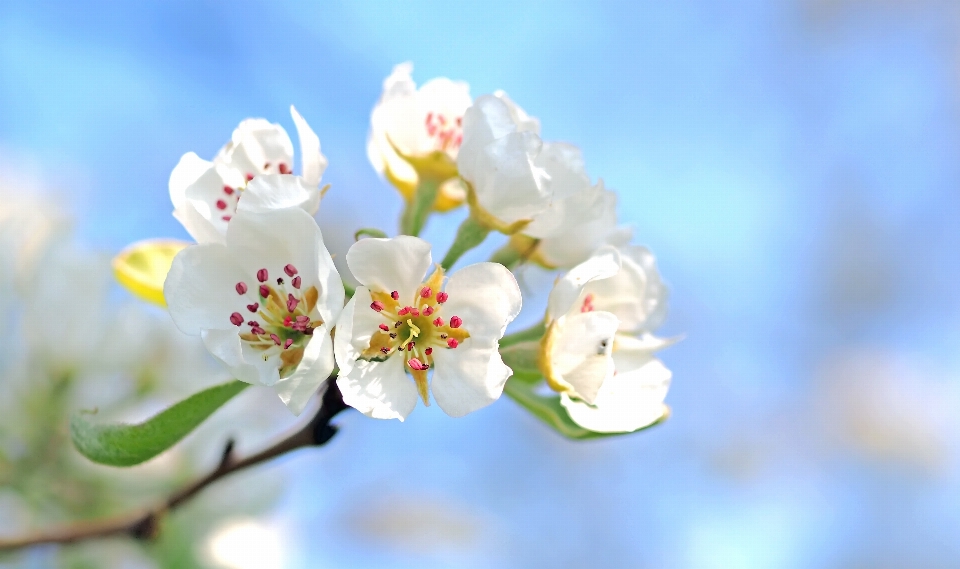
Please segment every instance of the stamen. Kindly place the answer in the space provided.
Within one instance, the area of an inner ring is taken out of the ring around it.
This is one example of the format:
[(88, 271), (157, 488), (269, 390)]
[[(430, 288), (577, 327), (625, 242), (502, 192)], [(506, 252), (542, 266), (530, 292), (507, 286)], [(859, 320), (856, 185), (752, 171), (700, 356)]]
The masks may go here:
[(295, 289), (300, 289), (302, 280), (300, 276), (297, 276), (293, 279), (292, 284)]
[(259, 323), (257, 321), (253, 320), (249, 321), (246, 324), (252, 327), (259, 327)]
[(263, 299), (267, 298), (270, 294), (270, 288), (266, 285), (260, 285), (259, 288), (259, 294)]
[(410, 313), (411, 310), (412, 309), (408, 306), (399, 310), (397, 314), (400, 316), (404, 316)]
[(401, 321), (397, 321), (394, 326), (394, 328), (397, 328), (401, 326), (402, 324), (402, 322)]
[(453, 328), (459, 328), (462, 324), (463, 322), (461, 318), (457, 316), (453, 316), (450, 320), (450, 327)]
[(290, 315), (288, 315), (284, 317), (283, 324), (285, 327), (289, 327), (293, 324), (293, 320)]
[(379, 327), (379, 329), (386, 332), (389, 331), (389, 327), (385, 324), (380, 324)]
[(216, 202), (216, 207), (221, 210), (225, 210), (227, 206), (226, 202), (222, 199), (218, 199)]
[(247, 173), (245, 177), (248, 182), (250, 181), (254, 178), (254, 174), (248, 173)]
[(280, 337), (276, 334), (272, 333), (271, 332), (270, 337), (274, 342), (277, 346), (281, 345)]
[(393, 300), (397, 300), (399, 299), (399, 295), (398, 291), (394, 290), (395, 291), (392, 291), (390, 295)]
[(390, 351), (387, 347), (381, 347), (380, 350), (384, 355), (389, 354), (389, 350)]
[(246, 293), (248, 289), (247, 285), (243, 282), (242, 281), (237, 283), (235, 287), (238, 294), (242, 295)]
[(294, 342), (292, 338), (288, 338), (284, 343), (284, 349), (289, 349), (289, 348)]
[(295, 298), (292, 294), (288, 294), (287, 306), (288, 312), (293, 312), (296, 308), (300, 301), (300, 300)]
[(437, 295), (437, 302), (441, 304), (445, 303), (448, 300), (449, 296), (446, 292), (439, 292)]
[(415, 342), (411, 342), (413, 341), (407, 343), (407, 350), (412, 351), (415, 345)]
[(384, 304), (381, 302), (376, 300), (371, 303), (370, 308), (377, 312), (381, 312), (384, 308)]
[(231, 323), (237, 326), (241, 326), (244, 322), (243, 317), (240, 313), (236, 312), (231, 314), (230, 319)]
[(282, 277), (278, 277), (276, 280), (278, 286), (282, 286), (284, 283), (284, 281)]
[(281, 163), (278, 165), (278, 169), (281, 174), (289, 174), (291, 171), (285, 163)]
[(391, 339), (395, 339), (397, 338), (397, 334), (395, 333), (390, 333), (389, 336)]
[(222, 220), (228, 222), (232, 219), (232, 216), (228, 215), (224, 215), (223, 217), (222, 215)]
[(298, 270), (291, 264), (287, 264), (284, 268), (284, 272), (290, 277), (291, 277), (295, 276), (298, 272)]
[(448, 338), (447, 340), (447, 344), (449, 348), (454, 349), (458, 347), (459, 343), (456, 338)]
[(414, 370), (419, 371), (427, 370), (429, 366), (426, 365), (416, 358), (411, 358), (407, 363), (410, 368)]
[(426, 306), (422, 312), (423, 316), (428, 316), (433, 315), (434, 311), (433, 307), (430, 306)]
[(444, 325), (444, 321), (442, 317), (439, 316), (432, 322), (434, 326), (439, 327), (445, 326)]
[(257, 312), (259, 308), (259, 303), (254, 302), (256, 303), (249, 304), (246, 306), (249, 311), (253, 313)]
[(432, 291), (430, 287), (424, 287), (420, 292), (420, 296), (425, 299), (428, 298), (432, 296)]
[(416, 317), (420, 316), (420, 312), (419, 310), (414, 308), (410, 308), (409, 313), (411, 316)]
[(429, 347), (425, 349), (424, 353), (429, 356), (430, 355), (431, 355), (433, 351), (433, 347)]
[(257, 271), (257, 279), (262, 283), (267, 281), (269, 277), (269, 274), (267, 268), (263, 268)]
[(223, 188), (224, 193), (229, 196), (233, 194), (235, 190), (231, 187), (226, 185)]

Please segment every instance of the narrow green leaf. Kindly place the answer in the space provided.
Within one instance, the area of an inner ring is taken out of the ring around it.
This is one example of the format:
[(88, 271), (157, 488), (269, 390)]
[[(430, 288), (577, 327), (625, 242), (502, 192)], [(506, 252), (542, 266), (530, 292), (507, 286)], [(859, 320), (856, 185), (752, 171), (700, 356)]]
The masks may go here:
[(560, 434), (571, 439), (582, 440), (630, 434), (644, 430), (664, 422), (670, 414), (666, 411), (663, 416), (652, 424), (631, 433), (601, 433), (588, 430), (574, 422), (569, 416), (566, 410), (561, 404), (559, 395), (553, 396), (544, 396), (537, 394), (534, 390), (539, 382), (531, 382), (525, 377), (513, 377), (507, 383), (503, 392)]
[(387, 234), (379, 229), (373, 228), (361, 228), (355, 232), (355, 241), (359, 241), (362, 236), (377, 238), (386, 238)]
[(195, 428), (226, 402), (250, 385), (233, 379), (233, 381), (206, 389), (174, 405), (142, 423), (136, 424), (97, 424), (89, 420), (91, 413), (85, 412), (75, 415), (71, 421), (71, 435), (74, 445), (80, 453), (94, 462), (114, 466), (131, 466), (145, 462), (171, 447)]

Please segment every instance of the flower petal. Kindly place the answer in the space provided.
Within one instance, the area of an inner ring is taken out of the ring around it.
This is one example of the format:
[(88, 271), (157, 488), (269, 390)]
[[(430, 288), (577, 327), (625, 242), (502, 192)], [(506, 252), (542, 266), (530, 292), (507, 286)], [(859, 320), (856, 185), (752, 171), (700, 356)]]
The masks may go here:
[(497, 400), (502, 393), (504, 385), (513, 372), (509, 367), (504, 364), (498, 351), (496, 342), (488, 343), (473, 337), (466, 339), (457, 349), (439, 349), (434, 352), (434, 372), (431, 387), (436, 402), (444, 412), (453, 417), (460, 417), (477, 410)]
[(347, 264), (355, 278), (362, 284), (375, 291), (398, 291), (403, 299), (412, 298), (432, 263), (430, 244), (420, 238), (409, 236), (398, 236), (390, 239), (372, 238), (362, 239), (351, 246), (346, 255)]
[(654, 256), (644, 247), (634, 246), (621, 249), (623, 265), (621, 271), (611, 278), (592, 282), (584, 288), (587, 293), (595, 295), (595, 309), (613, 312), (621, 319), (621, 332), (636, 333), (651, 331), (660, 325), (667, 312), (668, 289), (663, 283), (657, 270)]
[(593, 281), (611, 278), (621, 270), (621, 257), (618, 251), (613, 247), (605, 246), (598, 250), (591, 258), (575, 267), (555, 283), (554, 287), (549, 296), (547, 315), (548, 320), (554, 320), (576, 309), (575, 305), (587, 284)]
[(626, 373), (620, 373), (604, 382), (593, 406), (571, 398), (566, 394), (561, 394), (561, 403), (567, 410), (572, 420), (583, 427), (598, 432), (631, 432), (649, 425), (660, 419), (665, 411), (663, 403), (670, 385), (671, 373), (659, 360), (653, 359), (640, 368)]
[(236, 283), (246, 280), (247, 275), (237, 263), (224, 245), (211, 243), (191, 246), (178, 253), (174, 259), (164, 284), (164, 296), (172, 318), (180, 330), (187, 334), (198, 336), (203, 329), (221, 329), (228, 330), (236, 328), (230, 321), (231, 314), (243, 305), (245, 296), (237, 296), (235, 292)]
[(483, 148), (477, 160), (474, 178), (463, 177), (473, 184), (479, 204), (497, 219), (507, 224), (526, 219), (531, 219), (546, 209), (550, 202), (551, 192), (546, 182), (547, 178), (544, 172), (533, 163), (540, 150), (541, 142), (537, 136), (529, 132), (515, 132), (497, 139)]
[(294, 415), (300, 415), (308, 402), (328, 377), (334, 368), (333, 342), (328, 327), (324, 325), (315, 329), (313, 337), (306, 345), (303, 357), (295, 372), (289, 377), (282, 379), (274, 385), (279, 397)]
[(508, 324), (516, 318), (522, 307), (521, 293), (515, 277), (508, 269), (498, 263), (484, 262), (468, 266), (458, 271), (451, 276), (445, 288), (450, 299), (443, 305), (443, 313), (447, 319), (455, 315), (462, 319), (464, 328), (469, 332), (471, 338), (481, 340), (484, 345), (494, 343), (502, 337)]
[(171, 173), (168, 184), (171, 201), (175, 209), (180, 208), (186, 198), (185, 195), (186, 189), (191, 185), (202, 175), (213, 167), (213, 163), (202, 159), (196, 153), (190, 152), (183, 155), (180, 160)]
[(372, 362), (363, 360), (355, 361), (349, 372), (340, 374), (337, 383), (343, 395), (343, 401), (371, 418), (404, 420), (415, 407), (418, 396), (414, 382), (404, 372), (404, 360), (400, 357), (391, 357), (382, 362)]
[(273, 210), (293, 207), (302, 209), (311, 215), (315, 214), (319, 207), (321, 196), (316, 184), (311, 185), (297, 175), (261, 174), (250, 181), (237, 206), (237, 211), (250, 211), (260, 213)]
[(588, 402), (593, 402), (604, 381), (613, 375), (615, 368), (611, 355), (619, 320), (611, 313), (596, 311), (565, 316), (558, 321), (552, 350), (550, 354), (552, 372), (558, 376), (553, 379), (567, 383), (575, 390), (578, 396)]
[[(320, 141), (318, 137), (308, 124), (291, 104), (290, 111), (298, 133), (301, 152), (301, 175), (309, 186), (314, 187), (318, 185), (328, 164), (326, 157), (322, 154)], [(305, 207), (309, 213), (315, 213), (316, 210), (311, 211)]]
[(244, 362), (239, 334), (234, 330), (215, 330), (209, 329), (203, 331), (201, 335), (203, 343), (211, 354), (224, 365), (228, 368), (232, 376), (241, 381), (255, 385), (261, 385), (261, 372), (254, 366)]
[(285, 130), (278, 124), (271, 123), (264, 119), (256, 118), (243, 120), (233, 133), (231, 141), (225, 145), (217, 156), (217, 160), (229, 165), (244, 175), (261, 173), (270, 168), (276, 168), (281, 162), (291, 167), (293, 163), (293, 145)]
[(333, 323), (343, 307), (344, 289), (331, 257), (324, 244), (321, 232), (314, 218), (298, 207), (259, 213), (241, 210), (230, 223), (226, 237), (227, 246), (248, 275), (253, 275), (261, 268), (267, 268), (270, 275), (283, 275), (283, 268), (288, 264), (293, 264), (303, 277), (303, 289), (316, 284), (320, 293), (317, 305), (324, 322)]

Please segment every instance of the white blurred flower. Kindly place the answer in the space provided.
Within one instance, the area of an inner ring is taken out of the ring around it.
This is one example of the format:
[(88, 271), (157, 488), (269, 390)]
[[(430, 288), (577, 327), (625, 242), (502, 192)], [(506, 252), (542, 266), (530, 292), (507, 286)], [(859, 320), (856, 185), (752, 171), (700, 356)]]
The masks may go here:
[(502, 93), (480, 96), (465, 113), (463, 123), (463, 140), (457, 160), (460, 176), (471, 185), (470, 201), (473, 214), (488, 225), (505, 233), (515, 232), (549, 207), (552, 195), (546, 172), (536, 164), (542, 148), (542, 142), (537, 132), (539, 126)]
[(236, 378), (249, 383), (272, 386), (294, 414), (298, 414), (334, 368), (334, 362), (330, 332), (343, 306), (344, 289), (316, 222), (310, 215), (297, 207), (263, 212), (239, 211), (227, 230), (224, 243), (199, 244), (182, 250), (174, 260), (164, 286), (164, 293), (171, 316), (179, 328), (187, 334), (200, 335), (210, 352), (228, 367)]
[[(396, 66), (383, 84), (383, 92), (371, 115), (371, 127), (366, 152), (373, 167), (390, 181), (407, 199), (411, 199), (423, 174), (439, 174), (442, 183), (435, 207), (441, 211), (457, 207), (465, 198), (465, 190), (456, 178), (456, 162), (463, 135), (462, 124), (464, 111), (472, 104), (468, 83), (442, 78), (433, 78), (418, 89), (411, 77), (412, 64), (408, 62)], [(429, 167), (430, 172), (418, 172), (418, 166)]]
[[(319, 182), (328, 162), (321, 152), (319, 138), (292, 105), (291, 113), (299, 135), (301, 151), (301, 176), (293, 177), (293, 145), (284, 128), (263, 119), (247, 119), (240, 123), (229, 141), (212, 161), (203, 160), (193, 152), (185, 153), (170, 175), (169, 190), (174, 209), (173, 214), (197, 242), (222, 242), (229, 222), (239, 209), (273, 207), (301, 207), (312, 215), (318, 210), (320, 197)], [(254, 179), (265, 174), (274, 174), (274, 178), (259, 185)], [(280, 182), (276, 177), (291, 178), (293, 182)]]
[(214, 530), (206, 540), (203, 555), (210, 564), (226, 569), (279, 569), (284, 566), (284, 541), (279, 530), (254, 519), (244, 518), (236, 518), (225, 522)]
[(653, 256), (644, 247), (625, 247), (621, 251), (605, 245), (591, 258), (572, 269), (556, 283), (549, 299), (547, 313), (548, 327), (541, 356), (541, 367), (550, 386), (561, 393), (561, 402), (575, 422), (588, 429), (600, 432), (629, 432), (651, 424), (663, 415), (663, 403), (670, 381), (670, 372), (652, 356), (654, 352), (670, 344), (650, 334), (665, 317), (667, 292), (657, 273)]
[[(404, 419), (415, 407), (418, 395), (428, 404), (428, 370), (434, 369), (431, 389), (440, 408), (449, 415), (459, 417), (492, 403), (499, 397), (512, 370), (503, 363), (498, 350), (499, 342), (507, 326), (519, 313), (521, 306), (520, 290), (513, 275), (501, 265), (494, 263), (479, 263), (464, 268), (452, 275), (443, 291), (444, 272), (438, 265), (427, 282), (422, 281), (432, 262), (430, 244), (416, 237), (400, 236), (390, 239), (363, 239), (352, 246), (346, 257), (348, 266), (361, 285), (345, 308), (337, 326), (336, 354), (340, 372), (338, 380), (345, 402), (371, 417)], [(413, 383), (406, 378), (407, 371), (413, 376)]]

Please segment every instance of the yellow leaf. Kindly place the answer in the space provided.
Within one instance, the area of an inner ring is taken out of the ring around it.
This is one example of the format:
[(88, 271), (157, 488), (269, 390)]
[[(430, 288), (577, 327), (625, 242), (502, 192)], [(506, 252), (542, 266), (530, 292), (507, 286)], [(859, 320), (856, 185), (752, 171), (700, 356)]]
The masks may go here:
[(119, 253), (113, 260), (114, 275), (118, 282), (137, 297), (160, 306), (166, 306), (163, 291), (164, 282), (174, 256), (191, 243), (166, 239), (158, 239), (135, 242)]

